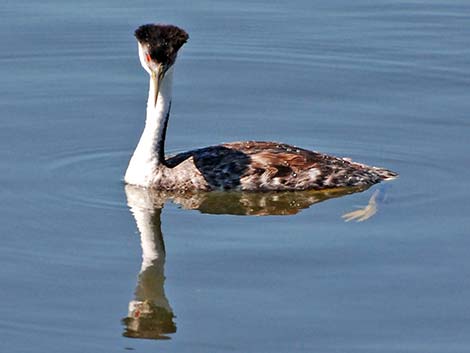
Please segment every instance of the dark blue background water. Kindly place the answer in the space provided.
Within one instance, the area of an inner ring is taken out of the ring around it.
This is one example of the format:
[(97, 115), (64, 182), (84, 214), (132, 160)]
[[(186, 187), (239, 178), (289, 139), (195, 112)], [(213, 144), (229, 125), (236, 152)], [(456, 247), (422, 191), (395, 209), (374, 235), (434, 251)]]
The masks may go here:
[[(0, 350), (7, 352), (111, 352), (132, 349), (141, 352), (468, 352), (470, 348), (470, 281), (469, 155), (470, 9), (469, 1), (277, 1), (119, 2), (93, 0), (76, 2), (50, 1), (8, 1), (0, 5), (0, 180), (1, 184), (0, 309)], [(140, 236), (127, 204), (122, 177), (143, 126), (148, 78), (138, 63), (133, 29), (146, 22), (174, 23), (186, 29), (192, 38), (180, 53), (176, 69), (172, 118), (168, 134), (168, 150), (175, 151), (240, 139), (276, 140), (347, 157), (399, 171), (400, 178), (387, 184), (386, 190), (375, 187), (368, 191), (320, 203), (293, 216), (245, 217), (229, 215), (208, 215), (166, 204), (161, 219), (166, 252), (164, 293), (172, 309), (177, 330), (168, 341), (135, 339), (122, 337), (129, 302), (133, 300), (141, 264)], [(376, 189), (382, 192), (377, 214), (363, 223), (344, 222), (340, 215), (365, 205)]]

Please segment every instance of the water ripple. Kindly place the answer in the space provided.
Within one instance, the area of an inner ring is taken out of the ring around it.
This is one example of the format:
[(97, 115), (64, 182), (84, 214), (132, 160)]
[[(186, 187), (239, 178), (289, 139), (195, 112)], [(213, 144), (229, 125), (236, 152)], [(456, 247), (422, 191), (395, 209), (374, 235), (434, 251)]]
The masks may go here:
[[(44, 169), (48, 180), (54, 180), (54, 190), (46, 195), (51, 199), (60, 203), (64, 202), (81, 205), (87, 207), (121, 209), (126, 207), (123, 193), (119, 192), (122, 189), (115, 184), (122, 184), (122, 176), (124, 172), (124, 162), (129, 158), (129, 152), (122, 150), (103, 149), (99, 150), (77, 150), (45, 157)], [(60, 179), (55, 178), (60, 175)]]

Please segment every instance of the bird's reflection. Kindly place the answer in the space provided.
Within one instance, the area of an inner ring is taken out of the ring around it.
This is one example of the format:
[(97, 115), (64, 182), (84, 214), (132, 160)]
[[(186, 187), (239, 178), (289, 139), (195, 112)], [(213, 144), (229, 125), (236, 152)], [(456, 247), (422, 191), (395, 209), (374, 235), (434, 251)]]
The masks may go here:
[(135, 219), (141, 240), (142, 254), (142, 264), (138, 277), (134, 300), (130, 301), (128, 315), (123, 321), (125, 328), (124, 336), (134, 338), (169, 339), (167, 335), (176, 332), (176, 326), (174, 322), (174, 315), (164, 291), (164, 280), (165, 250), (161, 226), (161, 207), (154, 207), (154, 196), (147, 190), (134, 187), (126, 186), (126, 195), (130, 209)]
[[(365, 190), (362, 188), (322, 191), (246, 193), (242, 192), (174, 193), (141, 188), (134, 186), (126, 185), (125, 190), (129, 207), (135, 219), (141, 240), (142, 252), (142, 264), (138, 278), (135, 293), (135, 297), (129, 304), (128, 316), (122, 320), (125, 326), (124, 336), (134, 338), (169, 339), (168, 335), (176, 332), (175, 316), (165, 295), (164, 284), (165, 247), (161, 227), (161, 211), (165, 202), (171, 201), (186, 209), (198, 210), (202, 213), (242, 215), (293, 215), (315, 203)], [(376, 193), (371, 198), (374, 208), (370, 204), (363, 209), (348, 213), (344, 217), (348, 220), (356, 219), (361, 221), (375, 214), (375, 205)]]
[(270, 192), (231, 192), (223, 191), (183, 193), (178, 193), (166, 191), (147, 189), (143, 189), (135, 186), (127, 185), (125, 189), (128, 199), (128, 203), (132, 211), (134, 205), (134, 194), (139, 194), (146, 193), (145, 197), (139, 197), (141, 205), (153, 209), (162, 208), (166, 201), (171, 201), (179, 205), (184, 209), (197, 210), (202, 213), (213, 214), (248, 215), (255, 215), (259, 216), (272, 215), (292, 215), (312, 205), (329, 199), (343, 196), (366, 190), (369, 187), (355, 188), (341, 188), (318, 191), (314, 190), (302, 191)]

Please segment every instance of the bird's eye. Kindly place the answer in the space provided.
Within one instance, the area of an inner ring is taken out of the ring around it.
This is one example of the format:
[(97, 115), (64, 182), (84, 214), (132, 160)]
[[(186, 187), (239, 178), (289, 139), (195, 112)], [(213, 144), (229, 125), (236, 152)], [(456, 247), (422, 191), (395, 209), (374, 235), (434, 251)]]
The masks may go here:
[(151, 57), (149, 53), (147, 53), (146, 56), (146, 61), (149, 62), (151, 61)]

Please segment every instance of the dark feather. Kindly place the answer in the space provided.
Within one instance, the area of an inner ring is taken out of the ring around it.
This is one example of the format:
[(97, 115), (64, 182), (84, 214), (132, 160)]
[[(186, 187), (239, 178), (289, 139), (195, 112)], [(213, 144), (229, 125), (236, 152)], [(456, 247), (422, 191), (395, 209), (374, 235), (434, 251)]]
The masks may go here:
[(139, 27), (135, 32), (135, 37), (140, 43), (148, 46), (150, 55), (153, 60), (159, 63), (169, 64), (174, 62), (176, 54), (183, 44), (185, 44), (189, 38), (189, 35), (182, 29), (173, 25), (151, 24), (147, 24)]

